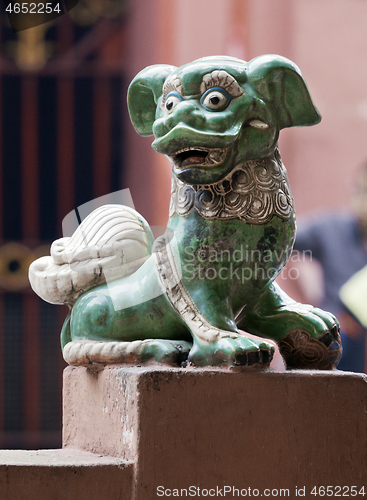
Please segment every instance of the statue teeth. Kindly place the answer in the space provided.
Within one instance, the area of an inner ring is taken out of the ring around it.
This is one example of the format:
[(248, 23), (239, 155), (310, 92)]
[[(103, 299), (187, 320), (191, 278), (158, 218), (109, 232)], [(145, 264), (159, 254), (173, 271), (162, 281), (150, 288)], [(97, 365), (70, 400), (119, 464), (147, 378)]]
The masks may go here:
[(226, 151), (225, 149), (214, 149), (210, 151), (206, 159), (206, 164), (217, 164), (223, 161), (224, 157), (225, 157)]
[(255, 119), (251, 121), (250, 120), (249, 125), (252, 127), (258, 129), (264, 130), (270, 127), (269, 126), (269, 125), (261, 120)]
[(209, 149), (198, 147), (188, 148), (182, 149), (170, 157), (169, 157), (171, 161), (177, 168), (181, 168), (181, 162), (179, 158), (179, 154), (189, 151), (203, 151), (208, 153), (203, 161), (202, 165), (209, 166), (217, 165), (223, 162), (223, 161), (226, 156), (227, 152), (227, 148), (219, 149)]

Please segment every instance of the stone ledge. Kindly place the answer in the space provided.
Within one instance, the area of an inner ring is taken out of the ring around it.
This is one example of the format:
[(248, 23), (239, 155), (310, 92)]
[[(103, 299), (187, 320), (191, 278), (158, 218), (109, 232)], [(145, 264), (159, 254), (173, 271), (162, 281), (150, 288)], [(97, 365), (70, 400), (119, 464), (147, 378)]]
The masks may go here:
[(367, 376), (335, 371), (294, 371), (282, 372), (216, 368), (195, 369), (111, 366), (96, 373), (84, 368), (68, 367), (64, 373), (64, 446), (120, 457), (137, 463), (136, 482), (136, 499), (156, 499), (157, 487), (174, 488), (188, 488), (192, 484), (204, 489), (230, 485), (240, 488), (289, 488), (291, 495), (295, 487), (306, 487), (306, 498), (314, 498), (310, 493), (312, 486), (333, 485), (352, 485), (363, 486), (366, 482), (367, 459), (365, 449), (367, 434)]
[(99, 500), (103, 498), (110, 498), (114, 500), (124, 500), (132, 498), (133, 476), (133, 464), (118, 458), (106, 457), (86, 452), (67, 449), (69, 450), (39, 450), (35, 451), (15, 450), (0, 450), (0, 500), (64, 500), (68, 499), (89, 500)]
[(92, 453), (78, 450), (66, 449), (51, 449), (49, 450), (0, 450), (0, 467), (4, 465), (14, 466), (61, 467), (96, 467), (102, 465), (120, 466), (122, 469), (130, 464), (121, 458), (99, 455)]

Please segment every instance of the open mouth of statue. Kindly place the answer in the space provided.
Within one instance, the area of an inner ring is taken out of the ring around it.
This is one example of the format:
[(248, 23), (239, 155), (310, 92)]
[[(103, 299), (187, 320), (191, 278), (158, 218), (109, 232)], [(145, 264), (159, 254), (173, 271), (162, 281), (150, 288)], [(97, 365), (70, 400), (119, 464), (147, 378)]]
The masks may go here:
[(173, 161), (176, 168), (181, 169), (198, 166), (199, 167), (212, 167), (221, 164), (224, 160), (227, 154), (228, 148), (216, 149), (194, 147), (192, 148), (185, 148), (177, 152), (170, 157), (174, 160)]

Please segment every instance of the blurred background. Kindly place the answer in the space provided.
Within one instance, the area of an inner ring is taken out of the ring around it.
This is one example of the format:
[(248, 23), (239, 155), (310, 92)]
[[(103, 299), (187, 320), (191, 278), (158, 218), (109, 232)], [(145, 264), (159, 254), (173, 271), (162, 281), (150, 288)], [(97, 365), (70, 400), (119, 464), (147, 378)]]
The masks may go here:
[[(315, 127), (283, 130), (281, 134), (280, 149), (290, 180), (299, 219), (313, 211), (324, 212), (348, 208), (356, 172), (367, 158), (367, 3), (362, 0), (171, 0), (81, 0), (70, 13), (46, 24), (14, 34), (8, 24), (4, 4), (0, 4), (0, 357), (0, 448), (51, 448), (61, 446), (61, 395), (63, 362), (59, 342), (59, 333), (67, 312), (64, 308), (46, 304), (33, 293), (28, 284), (27, 275), (29, 263), (35, 258), (49, 253), (50, 242), (60, 237), (63, 218), (76, 207), (94, 198), (124, 188), (130, 188), (136, 209), (153, 225), (166, 225), (170, 193), (170, 167), (167, 160), (152, 151), (150, 138), (140, 138), (129, 123), (125, 97), (128, 84), (138, 71), (151, 64), (166, 63), (178, 66), (202, 56), (224, 54), (248, 60), (265, 53), (276, 53), (290, 58), (301, 68), (323, 120)], [(300, 299), (303, 293), (283, 274), (283, 285)], [(314, 287), (315, 301), (320, 288)], [(305, 274), (312, 280), (314, 271)]]

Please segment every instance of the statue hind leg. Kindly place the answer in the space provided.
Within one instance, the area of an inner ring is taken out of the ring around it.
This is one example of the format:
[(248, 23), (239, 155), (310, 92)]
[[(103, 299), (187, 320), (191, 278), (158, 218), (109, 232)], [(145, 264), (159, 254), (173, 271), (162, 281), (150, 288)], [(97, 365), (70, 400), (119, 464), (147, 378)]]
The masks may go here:
[[(89, 366), (93, 364), (130, 363), (138, 364), (152, 361), (179, 366), (187, 358), (191, 345), (191, 335), (178, 314), (174, 311), (159, 287), (152, 260), (150, 258), (139, 270), (132, 275), (88, 291), (79, 298), (65, 322), (62, 332), (62, 343), (64, 359), (70, 364)], [(140, 284), (144, 283), (144, 290)]]
[(277, 342), (282, 355), (288, 368), (330, 369), (335, 368), (340, 360), (342, 352), (339, 323), (336, 318), (331, 314), (313, 306), (297, 303), (286, 295), (276, 283), (271, 283), (263, 292), (257, 302), (246, 308), (238, 321), (238, 327), (258, 336), (269, 338)]

